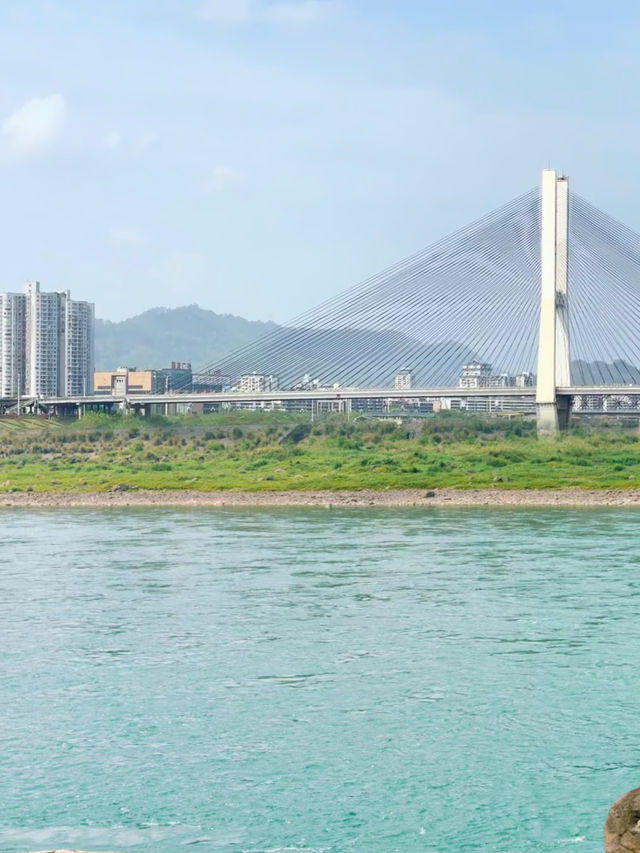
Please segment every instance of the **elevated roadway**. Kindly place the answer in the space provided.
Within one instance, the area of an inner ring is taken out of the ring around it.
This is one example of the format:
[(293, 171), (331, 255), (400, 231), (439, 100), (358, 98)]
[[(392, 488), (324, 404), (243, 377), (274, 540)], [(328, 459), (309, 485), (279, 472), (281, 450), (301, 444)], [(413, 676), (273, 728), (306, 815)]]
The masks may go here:
[[(462, 388), (457, 387), (417, 388), (406, 390), (383, 388), (359, 388), (317, 389), (300, 391), (284, 390), (255, 393), (248, 393), (235, 391), (146, 394), (130, 394), (123, 396), (104, 394), (34, 399), (29, 397), (22, 397), (20, 402), (21, 408), (31, 408), (36, 404), (42, 408), (102, 407), (143, 408), (154, 405), (197, 404), (271, 404), (281, 402), (327, 402), (363, 400), (374, 401), (397, 401), (475, 400), (479, 399), (498, 400), (534, 400), (536, 396), (536, 386), (522, 388), (506, 387)], [(569, 398), (580, 396), (640, 396), (640, 385), (605, 385), (575, 386), (557, 387), (557, 396)], [(0, 399), (0, 403), (5, 409), (17, 405), (17, 399)]]

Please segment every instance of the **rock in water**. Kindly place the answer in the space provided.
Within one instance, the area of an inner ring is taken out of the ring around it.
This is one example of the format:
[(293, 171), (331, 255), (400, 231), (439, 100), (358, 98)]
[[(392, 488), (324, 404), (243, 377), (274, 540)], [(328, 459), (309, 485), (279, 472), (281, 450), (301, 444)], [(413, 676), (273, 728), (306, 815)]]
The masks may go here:
[(640, 852), (640, 788), (636, 788), (619, 798), (611, 807), (604, 828), (604, 845), (605, 853), (632, 853), (636, 851)]

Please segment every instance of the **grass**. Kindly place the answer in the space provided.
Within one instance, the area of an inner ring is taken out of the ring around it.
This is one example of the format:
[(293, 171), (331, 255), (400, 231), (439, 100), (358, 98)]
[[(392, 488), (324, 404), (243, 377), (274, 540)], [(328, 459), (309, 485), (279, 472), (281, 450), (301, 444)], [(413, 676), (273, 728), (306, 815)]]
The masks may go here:
[(640, 438), (637, 421), (580, 428), (557, 439), (537, 439), (532, 420), (504, 420), (449, 413), (401, 424), (373, 419), (346, 420), (334, 415), (316, 423), (284, 413), (240, 412), (179, 418), (144, 419), (92, 414), (81, 421), (65, 422), (34, 418), (0, 419), (0, 491), (67, 492), (101, 492), (119, 484), (151, 490), (288, 490), (486, 488), (534, 489), (628, 489), (640, 486)]

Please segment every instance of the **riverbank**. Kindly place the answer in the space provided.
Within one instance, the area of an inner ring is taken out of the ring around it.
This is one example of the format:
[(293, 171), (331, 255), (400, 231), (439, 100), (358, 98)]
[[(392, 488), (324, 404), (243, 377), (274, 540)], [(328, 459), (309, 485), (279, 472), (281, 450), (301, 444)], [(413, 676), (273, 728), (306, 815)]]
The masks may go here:
[(556, 439), (537, 439), (534, 422), (524, 419), (485, 418), (461, 413), (442, 413), (419, 420), (400, 422), (363, 418), (354, 421), (332, 416), (314, 422), (282, 413), (234, 412), (221, 414), (146, 421), (103, 416), (72, 422), (25, 419), (0, 421), (0, 494), (4, 503), (34, 505), (164, 504), (295, 505), (339, 504), (404, 506), (422, 503), (528, 505), (632, 505), (640, 482), (640, 435), (637, 422), (604, 423), (598, 430), (588, 425)]
[(0, 508), (68, 508), (145, 507), (305, 507), (340, 508), (377, 507), (474, 507), (483, 506), (508, 507), (640, 507), (640, 490), (504, 490), (494, 489), (464, 490), (444, 489), (435, 491), (415, 490), (391, 490), (377, 491), (364, 489), (356, 491), (334, 491), (213, 492), (128, 490), (93, 493), (24, 493), (0, 494)]

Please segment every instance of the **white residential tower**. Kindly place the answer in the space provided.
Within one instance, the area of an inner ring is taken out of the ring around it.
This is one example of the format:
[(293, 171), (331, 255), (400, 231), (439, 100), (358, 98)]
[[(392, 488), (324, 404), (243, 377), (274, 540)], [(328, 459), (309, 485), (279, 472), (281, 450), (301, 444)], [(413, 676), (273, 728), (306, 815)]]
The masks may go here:
[(11, 293), (0, 294), (0, 397), (12, 397), (19, 393), (29, 397), (53, 397), (72, 396), (92, 393), (94, 361), (94, 306), (90, 303), (72, 300), (69, 292), (41, 292), (39, 282), (26, 282), (23, 294)]

